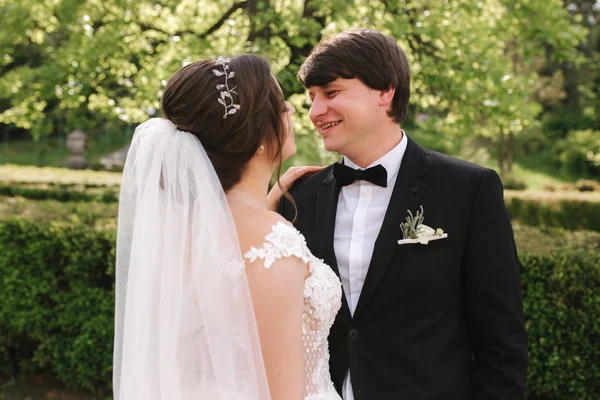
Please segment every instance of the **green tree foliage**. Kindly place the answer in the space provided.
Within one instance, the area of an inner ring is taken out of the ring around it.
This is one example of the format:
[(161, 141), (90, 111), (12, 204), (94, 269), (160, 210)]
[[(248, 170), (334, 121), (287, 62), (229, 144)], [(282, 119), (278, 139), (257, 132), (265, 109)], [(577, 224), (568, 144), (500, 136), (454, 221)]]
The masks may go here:
[(584, 39), (578, 44), (577, 49), (582, 57), (576, 62), (567, 58), (559, 59), (551, 57), (554, 49), (548, 48), (548, 57), (538, 70), (542, 78), (538, 83), (539, 89), (537, 97), (543, 107), (543, 112), (539, 115), (540, 129), (536, 135), (525, 135), (525, 142), (529, 142), (534, 149), (526, 149), (526, 155), (534, 153), (538, 149), (543, 150), (536, 158), (549, 165), (555, 166), (574, 177), (588, 176), (598, 180), (600, 176), (600, 157), (599, 153), (600, 127), (600, 3), (596, 0), (570, 0), (565, 5), (573, 22), (584, 27), (587, 33)]
[(572, 130), (600, 130), (600, 95), (600, 4), (595, 0), (570, 0), (566, 6), (574, 23), (580, 24), (587, 29), (587, 36), (578, 44), (578, 49), (583, 56), (581, 63), (577, 65), (568, 59), (549, 59), (539, 72), (545, 76), (558, 76), (562, 86), (563, 95), (556, 99), (541, 98), (545, 111), (543, 120), (546, 129), (553, 131), (551, 137), (565, 137)]
[(56, 132), (57, 127), (80, 128), (116, 119), (136, 124), (158, 113), (159, 100), (167, 78), (185, 64), (198, 59), (242, 52), (256, 52), (269, 57), (286, 94), (298, 110), (296, 128), (301, 162), (322, 162), (324, 154), (307, 118), (308, 107), (303, 89), (295, 78), (299, 66), (313, 47), (321, 38), (349, 28), (370, 27), (393, 35), (409, 57), (413, 74), (412, 116), (425, 115), (430, 128), (447, 135), (466, 136), (478, 135), (492, 138), (510, 171), (512, 137), (532, 125), (541, 109), (535, 98), (539, 78), (535, 68), (536, 59), (545, 57), (550, 48), (552, 59), (561, 62), (577, 60), (576, 46), (585, 36), (586, 30), (571, 18), (561, 0), (295, 0), (185, 0), (177, 2), (139, 0), (0, 0), (3, 22), (0, 26), (0, 46), (4, 50), (0, 58), (0, 122), (28, 129), (38, 139)]

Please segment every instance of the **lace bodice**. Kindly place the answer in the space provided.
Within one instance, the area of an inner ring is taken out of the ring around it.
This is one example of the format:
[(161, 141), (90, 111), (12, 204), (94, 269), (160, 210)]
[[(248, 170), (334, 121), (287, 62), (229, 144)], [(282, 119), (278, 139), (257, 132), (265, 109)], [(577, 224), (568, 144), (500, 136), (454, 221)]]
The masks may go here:
[(303, 334), (303, 342), (305, 354), (305, 400), (341, 400), (334, 388), (329, 371), (329, 351), (327, 338), (335, 317), (341, 306), (342, 289), (340, 280), (330, 268), (320, 260), (312, 255), (301, 233), (289, 224), (279, 222), (272, 227), (272, 231), (265, 237), (265, 242), (261, 248), (252, 248), (244, 255), (251, 263), (258, 259), (263, 259), (265, 268), (270, 268), (275, 260), (285, 257), (298, 257), (308, 264), (310, 275), (305, 281), (304, 285)]

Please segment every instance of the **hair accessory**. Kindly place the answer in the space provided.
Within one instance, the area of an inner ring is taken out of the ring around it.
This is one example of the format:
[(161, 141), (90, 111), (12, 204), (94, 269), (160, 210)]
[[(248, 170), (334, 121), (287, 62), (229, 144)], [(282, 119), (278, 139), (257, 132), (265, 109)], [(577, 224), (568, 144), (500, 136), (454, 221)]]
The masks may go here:
[[(212, 72), (218, 77), (225, 76), (225, 83), (216, 85), (216, 89), (220, 91), (220, 96), (217, 101), (224, 106), (225, 110), (223, 117), (225, 120), (230, 115), (235, 114), (240, 108), (240, 104), (235, 104), (231, 94), (237, 94), (236, 90), (237, 86), (230, 88), (229, 85), (228, 80), (235, 77), (235, 71), (230, 71), (229, 64), (232, 59), (219, 56), (215, 62), (222, 67), (222, 71), (218, 69), (213, 69)], [(225, 100), (229, 98), (229, 101)]]
[(259, 149), (261, 152), (264, 151), (264, 145), (260, 145)]

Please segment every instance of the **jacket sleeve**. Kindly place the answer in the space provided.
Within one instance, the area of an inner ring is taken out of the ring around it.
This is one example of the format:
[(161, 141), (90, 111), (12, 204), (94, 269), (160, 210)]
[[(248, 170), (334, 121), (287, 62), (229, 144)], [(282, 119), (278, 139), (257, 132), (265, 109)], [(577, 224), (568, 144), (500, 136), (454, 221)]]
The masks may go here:
[(503, 198), (503, 188), (499, 177), (494, 170), (486, 170), (481, 178), (475, 195), (467, 239), (463, 269), (464, 299), (465, 318), (467, 333), (473, 354), (471, 382), (472, 400), (525, 400), (525, 386), (527, 370), (527, 339), (524, 324), (523, 307), (520, 288), (520, 268), (512, 229)]
[(288, 199), (284, 196), (282, 196), (279, 203), (278, 212), (281, 215), (289, 221), (292, 221), (294, 216), (293, 209), (292, 205), (291, 204)]

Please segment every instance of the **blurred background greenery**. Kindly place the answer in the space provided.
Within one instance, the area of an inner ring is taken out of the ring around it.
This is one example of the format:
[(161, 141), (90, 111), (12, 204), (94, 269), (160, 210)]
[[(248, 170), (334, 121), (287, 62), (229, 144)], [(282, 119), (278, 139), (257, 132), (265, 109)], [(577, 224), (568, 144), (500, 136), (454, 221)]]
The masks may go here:
[(523, 290), (531, 354), (528, 390), (530, 400), (600, 399), (600, 113), (600, 0), (589, 0), (109, 0), (0, 0), (0, 288), (0, 400), (106, 398), (110, 390), (115, 235), (120, 173), (97, 171), (73, 171), (61, 168), (70, 154), (65, 139), (72, 130), (83, 130), (90, 138), (85, 156), (92, 169), (102, 169), (101, 158), (127, 147), (136, 125), (160, 113), (159, 101), (167, 79), (185, 64), (200, 59), (244, 52), (258, 53), (269, 59), (288, 99), (297, 109), (294, 119), (298, 154), (285, 164), (327, 164), (337, 157), (327, 153), (310, 123), (305, 92), (295, 77), (300, 65), (320, 39), (349, 28), (375, 28), (396, 38), (411, 62), (412, 94), (405, 132), (424, 146), (498, 170), (502, 178), (522, 262)]
[(324, 164), (335, 156), (326, 154), (307, 117), (308, 107), (304, 91), (295, 78), (298, 68), (313, 46), (324, 37), (349, 28), (366, 27), (378, 29), (395, 37), (410, 59), (413, 88), (406, 131), (425, 146), (496, 168), (509, 186), (539, 188), (585, 178), (600, 178), (600, 55), (600, 3), (596, 0), (408, 0), (260, 0), (226, 1), (196, 0), (170, 1), (83, 0), (0, 0), (3, 22), (0, 27), (0, 127), (0, 163), (59, 166), (66, 159), (65, 136), (76, 128), (90, 135), (87, 158), (93, 164), (104, 154), (126, 146), (137, 123), (159, 114), (159, 100), (167, 79), (186, 63), (203, 58), (246, 52), (260, 53), (270, 60), (285, 93), (298, 110), (295, 120), (299, 151), (292, 163)]

